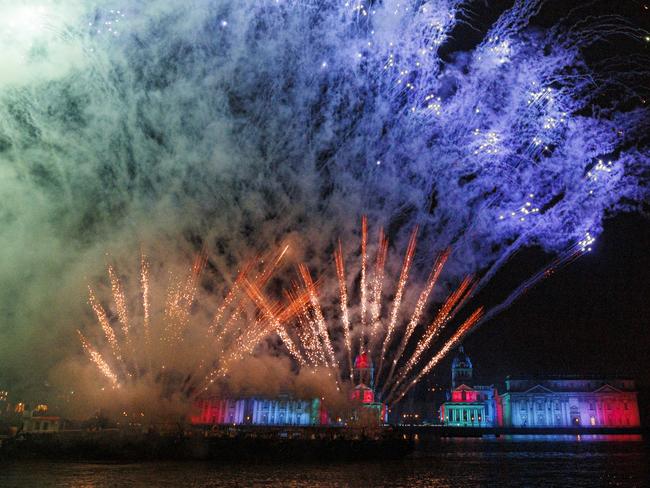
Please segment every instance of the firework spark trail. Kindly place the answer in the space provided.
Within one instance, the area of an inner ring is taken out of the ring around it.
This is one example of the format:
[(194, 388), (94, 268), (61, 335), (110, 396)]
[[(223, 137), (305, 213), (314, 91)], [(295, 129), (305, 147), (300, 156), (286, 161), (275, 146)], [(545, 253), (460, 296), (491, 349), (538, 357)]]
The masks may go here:
[[(278, 334), (293, 357), (302, 365), (306, 365), (306, 361), (300, 351), (296, 346), (286, 331), (283, 324), (298, 314), (305, 304), (305, 300), (310, 299), (309, 293), (297, 298), (286, 307), (283, 310), (280, 305), (270, 303), (264, 294), (256, 283), (245, 280), (244, 286), (248, 294), (262, 313), (263, 321), (267, 322), (272, 331)], [(263, 328), (253, 340), (246, 341), (242, 344), (245, 350), (248, 350), (259, 342), (260, 336), (266, 335), (267, 330)]]
[(364, 214), (362, 217), (361, 254), (361, 271), (360, 284), (361, 306), (361, 323), (360, 346), (360, 351), (363, 353), (366, 349), (365, 341), (366, 333), (367, 295), (366, 273), (367, 261), (367, 218)]
[(282, 261), (286, 255), (291, 245), (287, 244), (282, 247), (273, 260), (271, 265), (266, 268), (263, 273), (259, 279), (260, 286), (266, 284), (277, 270)]
[(106, 312), (97, 299), (92, 288), (89, 285), (88, 289), (89, 293), (89, 302), (104, 333), (106, 339), (110, 346), (113, 357), (117, 360), (121, 362), (122, 358), (120, 347), (114, 330), (110, 324)]
[(164, 333), (161, 338), (162, 342), (173, 343), (180, 339), (180, 327), (178, 326), (178, 322), (182, 321), (182, 307), (181, 303), (182, 299), (182, 285), (175, 280), (174, 275), (170, 273), (170, 284), (167, 292), (164, 313), (165, 317), (164, 326)]
[(371, 325), (370, 338), (369, 342), (372, 347), (375, 343), (380, 327), (381, 306), (382, 298), (381, 300), (384, 277), (384, 271), (388, 248), (388, 240), (385, 238), (383, 228), (379, 228), (379, 233), (378, 246), (377, 250), (375, 267), (372, 285), (373, 294), (371, 306)]
[[(240, 273), (228, 293), (223, 303), (216, 312), (211, 325), (208, 331), (208, 335), (216, 335), (216, 339), (217, 343), (223, 343), (231, 328), (239, 319), (243, 312), (243, 304), (240, 303), (240, 297), (238, 294), (241, 288), (242, 281), (252, 272), (254, 261), (250, 261)], [(270, 265), (265, 267), (261, 275), (254, 278), (260, 287), (264, 286), (270, 279), (278, 268), (290, 247), (287, 243), (281, 249), (273, 258)], [(228, 307), (238, 305), (231, 314), (227, 322), (219, 329), (219, 325)], [(264, 263), (266, 259), (262, 257), (258, 257), (257, 261)]]
[(513, 290), (507, 298), (500, 303), (489, 309), (480, 319), (475, 328), (490, 320), (495, 316), (507, 309), (517, 300), (540, 282), (562, 268), (568, 265), (584, 254), (591, 251), (591, 246), (594, 241), (592, 236), (588, 234), (585, 238), (573, 246), (551, 262), (548, 266), (543, 267)]
[(303, 355), (301, 353), (299, 348), (295, 344), (288, 334), (284, 326), (277, 322), (274, 322), (275, 331), (279, 336), (291, 354), (298, 362), (301, 366), (305, 366), (307, 362)]
[(334, 366), (338, 365), (327, 327), (316, 292), (316, 288), (308, 268), (303, 264), (299, 264), (299, 270), (304, 284), (308, 292), (313, 312), (315, 317), (315, 321), (318, 326), (319, 334), (325, 350), (327, 352), (328, 366)]
[[(225, 300), (226, 306), (222, 305), (215, 316), (209, 329), (209, 334), (213, 335), (215, 344), (221, 355), (225, 354), (228, 347), (233, 343), (239, 344), (246, 349), (248, 343), (256, 344), (261, 338), (260, 334), (252, 334), (248, 327), (232, 330), (234, 325), (239, 322), (244, 313), (244, 303), (238, 294), (240, 290), (245, 291), (254, 302), (258, 299), (259, 290), (269, 281), (289, 249), (289, 245), (285, 245), (275, 256), (270, 265), (266, 267), (260, 275), (256, 275), (253, 279), (253, 283), (246, 284), (249, 275), (252, 271), (255, 261), (249, 262), (240, 273)], [(216, 325), (224, 314), (227, 305), (237, 305), (232, 311), (228, 320), (215, 335)], [(287, 347), (295, 358), (302, 361), (301, 357), (292, 342), (289, 336), (285, 336), (285, 332), (282, 328), (277, 334), (287, 337)], [(264, 263), (266, 259), (258, 256), (257, 261)], [(256, 322), (252, 330), (257, 330), (260, 324)], [(253, 289), (257, 290), (251, 295)]]
[(214, 316), (211, 324), (208, 329), (208, 333), (212, 335), (216, 333), (227, 308), (232, 304), (236, 297), (241, 285), (241, 282), (249, 271), (248, 267), (240, 272), (228, 292), (225, 299), (217, 310)]
[[(147, 347), (147, 353), (151, 343), (150, 318), (150, 293), (149, 270), (149, 263), (144, 253), (141, 254), (140, 277), (140, 282), (142, 295), (143, 315), (143, 326), (145, 338), (145, 343)], [(148, 359), (150, 363), (150, 358), (148, 358)]]
[[(300, 327), (298, 331), (301, 344), (313, 366), (327, 365), (327, 360), (316, 322), (310, 315), (309, 301), (301, 306), (297, 316)], [(293, 292), (286, 291), (285, 295), (290, 303), (294, 303), (300, 299), (300, 289), (297, 283), (293, 282)]]
[(416, 225), (411, 234), (405, 255), (402, 268), (399, 279), (396, 293), (394, 298), (386, 335), (382, 345), (380, 357), (379, 367), (377, 368), (376, 379), (378, 385), (387, 348), (390, 343), (394, 333), (398, 317), (399, 310), (403, 296), (404, 291), (415, 251), (418, 229)]
[(130, 368), (136, 376), (139, 369), (137, 359), (136, 348), (135, 344), (131, 341), (130, 326), (128, 315), (127, 299), (120, 279), (112, 265), (108, 265), (108, 271), (111, 284), (112, 297), (116, 307), (119, 322), (120, 322), (126, 347), (122, 349), (122, 353), (128, 352), (129, 359), (133, 364), (133, 368)]
[(108, 265), (108, 271), (111, 283), (112, 296), (115, 304), (119, 321), (120, 322), (124, 337), (127, 343), (130, 343), (129, 326), (126, 298), (124, 291), (119, 278), (116, 273), (113, 266)]
[(424, 310), (427, 301), (450, 254), (450, 250), (448, 249), (438, 255), (425, 285), (419, 297), (409, 322), (403, 336), (397, 351), (394, 356), (389, 374), (384, 383), (383, 393), (392, 380), (397, 365), (401, 358), (407, 344), (418, 324)]
[(470, 316), (458, 329), (453, 335), (433, 357), (404, 388), (400, 392), (394, 402), (391, 402), (392, 398), (392, 394), (386, 399), (386, 403), (391, 405), (400, 401), (420, 379), (430, 372), (432, 368), (436, 366), (442, 358), (444, 358), (448, 353), (477, 323), (480, 319), (483, 313), (483, 308), (480, 307), (470, 315)]
[(301, 311), (298, 317), (298, 319), (300, 326), (297, 331), (300, 343), (305, 351), (305, 355), (309, 361), (311, 366), (317, 366), (326, 364), (326, 358), (318, 335), (318, 331), (316, 325), (313, 320), (310, 320), (305, 311)]
[(117, 375), (112, 370), (101, 354), (92, 347), (80, 330), (77, 330), (78, 335), (84, 350), (89, 356), (91, 360), (106, 378), (110, 380), (114, 388), (119, 388), (119, 380)]
[(352, 351), (350, 332), (350, 326), (348, 310), (348, 299), (346, 283), (346, 279), (341, 241), (339, 239), (338, 244), (338, 249), (335, 253), (335, 260), (338, 280), (339, 284), (341, 317), (343, 325), (344, 339), (348, 360), (350, 379), (352, 380), (353, 374)]
[(244, 287), (249, 295), (258, 305), (262, 311), (260, 316), (255, 321), (253, 326), (248, 328), (239, 336), (235, 339), (236, 347), (230, 349), (224, 360), (205, 377), (205, 381), (192, 397), (195, 398), (203, 392), (207, 391), (210, 384), (214, 383), (217, 377), (225, 377), (234, 361), (241, 360), (248, 354), (252, 353), (256, 345), (265, 337), (274, 332), (278, 334), (291, 354), (301, 366), (307, 365), (307, 361), (286, 332), (284, 323), (296, 316), (309, 300), (309, 295), (305, 293), (283, 309), (278, 305), (271, 305), (264, 295), (255, 284), (245, 279)]
[(229, 370), (232, 362), (243, 359), (245, 354), (250, 353), (260, 339), (267, 331), (261, 328), (264, 319), (259, 318), (254, 321), (253, 325), (249, 328), (240, 336), (234, 340), (235, 347), (220, 351), (221, 356), (215, 367), (211, 368), (209, 372), (204, 376), (204, 380), (195, 391), (194, 395), (192, 395), (192, 399), (195, 399), (204, 392), (215, 382), (218, 377), (225, 377)]
[[(434, 319), (417, 342), (415, 351), (400, 370), (397, 378), (393, 384), (390, 390), (389, 396), (391, 396), (418, 362), (422, 356), (429, 348), (433, 340), (453, 317), (455, 313), (463, 302), (463, 298), (468, 296), (467, 291), (471, 289), (471, 285), (472, 281), (471, 277), (467, 277), (451, 295), (447, 299)], [(385, 384), (384, 389), (389, 387)]]
[(165, 308), (165, 316), (167, 320), (165, 328), (166, 332), (163, 340), (170, 344), (172, 344), (182, 341), (184, 332), (190, 320), (191, 308), (198, 290), (199, 279), (207, 263), (207, 253), (204, 247), (194, 260), (191, 270), (185, 280), (173, 281), (171, 282), (167, 297), (168, 297)]

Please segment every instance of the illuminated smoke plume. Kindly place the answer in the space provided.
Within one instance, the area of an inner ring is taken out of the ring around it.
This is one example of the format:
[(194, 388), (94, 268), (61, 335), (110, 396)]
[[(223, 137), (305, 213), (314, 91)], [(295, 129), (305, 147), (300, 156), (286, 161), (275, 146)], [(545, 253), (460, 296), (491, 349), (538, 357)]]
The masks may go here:
[[(84, 285), (100, 275), (107, 249), (120, 261), (138, 247), (158, 246), (161, 261), (180, 261), (204, 244), (213, 253), (220, 297), (226, 297), (229, 280), (253, 254), (277, 245), (286, 236), (305, 239), (290, 258), (307, 263), (312, 272), (326, 269), (338, 236), (345, 240), (355, 232), (357, 214), (367, 214), (370, 222), (382, 223), (391, 242), (406, 246), (409, 231), (419, 225), (419, 246), (433, 255), (451, 246), (444, 280), (454, 290), (467, 274), (481, 275), (480, 288), (518, 248), (534, 244), (561, 255), (599, 235), (604, 217), (619, 210), (636, 210), (647, 199), (648, 151), (642, 141), (649, 128), (642, 81), (647, 79), (647, 62), (640, 56), (649, 36), (620, 15), (591, 15), (590, 9), (573, 9), (551, 28), (534, 24), (544, 2), (517, 0), (488, 27), (476, 17), (480, 2), (453, 0), (412, 1), (216, 0), (124, 2), (0, 0), (0, 267), (0, 308), (3, 312), (0, 339), (3, 376), (27, 382), (44, 376), (44, 370), (69, 352), (83, 312)], [(374, 263), (369, 253), (362, 304), (368, 337), (373, 337), (374, 296), (382, 293), (381, 282), (373, 281), (374, 270), (399, 266), (391, 261)], [(624, 58), (585, 59), (613, 39), (622, 39), (638, 53)], [(424, 282), (428, 266), (416, 256), (408, 276)], [(357, 248), (344, 245), (341, 266), (358, 258)], [(36, 348), (41, 359), (25, 372), (23, 358)], [(337, 282), (319, 292), (330, 299), (340, 292)], [(131, 317), (116, 303), (118, 321)], [(407, 293), (404, 304), (418, 301)], [(328, 347), (320, 353), (332, 361)]]

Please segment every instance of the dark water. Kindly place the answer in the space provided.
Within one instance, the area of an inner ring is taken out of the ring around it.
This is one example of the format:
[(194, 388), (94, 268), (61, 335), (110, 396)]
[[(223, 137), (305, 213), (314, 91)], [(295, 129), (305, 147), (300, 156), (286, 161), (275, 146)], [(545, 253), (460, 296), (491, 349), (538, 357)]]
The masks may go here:
[(31, 461), (0, 464), (0, 487), (72, 487), (79, 488), (136, 487), (244, 487), (248, 486), (327, 487), (472, 487), (476, 486), (567, 487), (650, 487), (650, 447), (647, 442), (624, 440), (603, 442), (584, 438), (579, 441), (571, 439), (465, 440), (442, 441), (404, 460), (387, 462), (313, 464), (243, 465), (218, 466), (208, 463), (147, 463), (113, 464)]

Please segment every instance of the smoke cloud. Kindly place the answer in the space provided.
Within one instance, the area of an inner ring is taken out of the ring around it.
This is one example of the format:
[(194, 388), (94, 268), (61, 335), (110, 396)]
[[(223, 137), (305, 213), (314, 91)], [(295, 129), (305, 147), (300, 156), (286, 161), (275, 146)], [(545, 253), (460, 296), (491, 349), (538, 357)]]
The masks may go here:
[[(376, 228), (383, 224), (399, 250), (414, 224), (421, 226), (417, 263), (429, 263), (435, 253), (451, 245), (454, 250), (445, 279), (451, 285), (466, 272), (484, 271), (498, 265), (521, 246), (534, 245), (559, 253), (590, 235), (597, 236), (607, 214), (637, 209), (647, 200), (648, 148), (639, 144), (649, 129), (640, 83), (648, 69), (632, 58), (627, 73), (616, 72), (615, 61), (588, 63), (584, 54), (606, 38), (617, 37), (641, 43), (647, 34), (618, 16), (577, 23), (583, 12), (576, 10), (550, 29), (529, 26), (544, 2), (518, 0), (489, 27), (475, 26), (482, 38), (468, 38), (463, 26), (472, 22), (470, 3), (457, 0), (406, 1), (214, 0), (126, 2), (122, 9), (107, 1), (0, 1), (0, 27), (0, 380), (18, 389), (41, 391), (48, 376), (60, 376), (82, 354), (74, 330), (92, 321), (87, 303), (86, 283), (105, 283), (105, 264), (116, 263), (128, 282), (143, 248), (163, 270), (186, 264), (203, 244), (209, 249), (212, 290), (219, 297), (244, 261), (289, 239), (292, 245), (288, 262), (306, 261), (317, 275), (332, 273), (331, 257), (336, 239), (342, 237), (347, 260), (358, 259), (358, 224), (361, 214), (370, 215), (373, 247)], [(290, 368), (280, 360), (251, 366), (283, 377)], [(309, 383), (298, 376), (293, 387), (307, 391)], [(322, 293), (333, 294), (337, 285), (330, 279)], [(232, 378), (246, 391), (245, 377)], [(295, 276), (286, 268), (282, 280)]]

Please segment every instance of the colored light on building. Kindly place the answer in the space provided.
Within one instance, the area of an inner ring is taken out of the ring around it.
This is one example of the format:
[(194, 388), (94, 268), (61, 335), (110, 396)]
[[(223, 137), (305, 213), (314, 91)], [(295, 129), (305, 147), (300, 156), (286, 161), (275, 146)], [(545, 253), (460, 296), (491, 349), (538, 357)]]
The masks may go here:
[[(201, 399), (197, 403), (198, 414), (191, 416), (190, 420), (193, 425), (278, 425), (299, 426), (340, 424), (342, 419), (331, 418), (324, 405), (324, 398), (306, 399), (296, 399), (289, 395), (281, 395), (275, 398), (261, 398), (255, 397), (239, 399), (218, 398), (218, 397)], [(377, 417), (381, 421), (387, 421), (387, 408), (385, 404), (375, 401), (375, 393), (372, 388), (374, 368), (370, 359), (366, 354), (361, 354), (355, 360), (354, 377), (358, 384), (351, 392), (351, 400), (357, 407), (375, 412)], [(360, 411), (355, 411), (353, 417), (359, 416)]]
[(493, 386), (470, 386), (464, 383), (458, 383), (459, 379), (468, 380), (472, 379), (472, 367), (471, 362), (461, 347), (456, 358), (452, 362), (452, 388), (450, 401), (443, 403), (439, 410), (439, 419), (446, 425), (464, 427), (485, 427), (496, 426), (523, 427), (640, 427), (640, 419), (634, 381), (626, 379), (549, 378), (539, 379), (507, 379), (505, 391), (501, 396)]
[(506, 384), (506, 392), (502, 395), (505, 414), (505, 425), (516, 427), (576, 427), (640, 427), (640, 419), (634, 381), (622, 379), (549, 378), (538, 380), (507, 379)]

